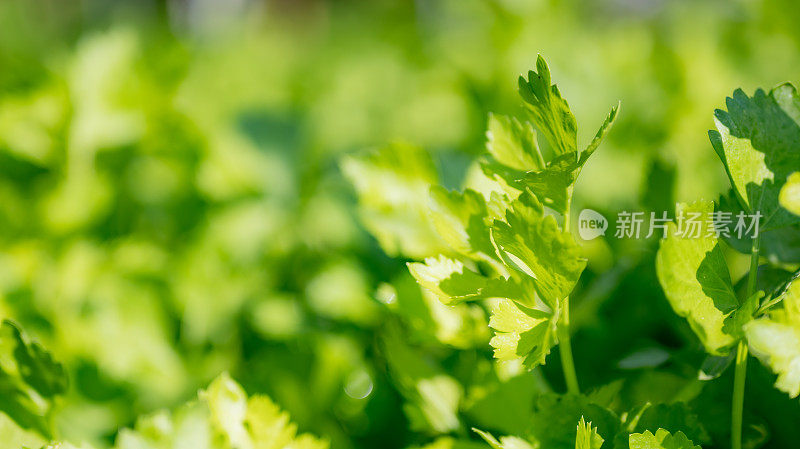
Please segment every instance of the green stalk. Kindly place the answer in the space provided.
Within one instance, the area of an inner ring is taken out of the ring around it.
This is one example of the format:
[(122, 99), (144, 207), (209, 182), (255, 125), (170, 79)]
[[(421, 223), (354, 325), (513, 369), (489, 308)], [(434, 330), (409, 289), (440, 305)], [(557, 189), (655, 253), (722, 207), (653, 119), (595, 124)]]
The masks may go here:
[[(563, 302), (562, 313), (557, 328), (559, 340), (561, 363), (568, 392), (572, 394), (579, 394), (580, 390), (576, 373), (571, 347), (570, 323), (569, 314), (569, 297), (566, 297)], [(564, 216), (564, 232), (569, 232), (572, 190), (571, 187), (567, 193), (567, 199), (566, 208)]]
[(731, 444), (732, 449), (742, 449), (742, 429), (743, 411), (748, 348), (744, 340), (738, 343), (735, 365), (735, 373), (733, 394), (731, 434), (732, 439)]
[[(744, 340), (740, 340), (738, 344), (735, 363), (735, 370), (731, 422), (731, 445), (732, 449), (742, 449), (742, 444), (743, 412), (748, 350), (748, 346)], [(748, 277), (747, 291), (745, 299), (750, 297), (755, 293), (756, 285), (759, 253), (760, 239), (755, 237), (752, 244), (750, 266)]]
[(560, 352), (562, 367), (567, 387), (569, 393), (574, 394), (579, 394), (580, 390), (574, 364), (571, 346), (571, 339), (569, 325), (569, 298), (567, 297), (564, 301), (562, 314), (558, 326)]

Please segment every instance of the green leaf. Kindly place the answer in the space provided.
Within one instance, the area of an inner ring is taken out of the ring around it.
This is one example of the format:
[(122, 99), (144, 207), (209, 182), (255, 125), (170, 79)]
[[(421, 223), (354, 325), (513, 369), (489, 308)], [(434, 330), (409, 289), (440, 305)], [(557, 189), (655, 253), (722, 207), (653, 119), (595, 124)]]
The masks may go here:
[(440, 186), (433, 186), (430, 191), (431, 202), (430, 209), (430, 215), (436, 231), (451, 248), (462, 255), (476, 259), (481, 258), (486, 259), (494, 254), (494, 249), (490, 241), (488, 227), (488, 214), (486, 201), (481, 194), (468, 189), (463, 192), (450, 191)]
[(488, 279), (476, 272), (464, 266), (462, 262), (441, 255), (437, 258), (426, 258), (423, 263), (409, 263), (408, 267), (410, 272), (420, 285), (436, 294), (443, 304), (451, 305), (472, 299), (478, 299), (482, 289), (487, 285)]
[(482, 289), (480, 297), (484, 299), (497, 298), (504, 298), (511, 299), (524, 305), (531, 307), (542, 306), (537, 301), (537, 297), (535, 293), (535, 289), (531, 280), (527, 279), (518, 280), (513, 277), (506, 278), (502, 277), (497, 277), (488, 280)]
[(587, 147), (581, 154), (578, 166), (581, 167), (585, 164), (588, 159), (599, 146), (605, 136), (611, 128), (617, 117), (621, 104), (619, 103), (615, 106), (614, 106), (606, 117), (603, 123), (590, 143)]
[(726, 317), (723, 327), (723, 331), (728, 334), (733, 336), (738, 339), (743, 338), (743, 329), (746, 324), (752, 320), (759, 306), (761, 300), (764, 296), (764, 291), (758, 291), (743, 301), (739, 308), (734, 311)]
[(758, 358), (778, 376), (775, 387), (794, 398), (800, 395), (800, 282), (794, 281), (789, 286), (782, 301), (783, 309), (772, 309), (767, 316), (747, 323), (744, 329), (749, 346), (754, 355)]
[(539, 447), (538, 445), (533, 445), (526, 441), (520, 438), (512, 436), (508, 436), (502, 437), (498, 440), (488, 432), (473, 428), (473, 430), (477, 433), (494, 449), (535, 449)]
[(696, 413), (684, 402), (674, 402), (676, 403), (664, 404), (646, 405), (637, 418), (634, 427), (627, 430), (631, 433), (641, 433), (647, 431), (656, 432), (660, 429), (665, 430), (673, 434), (681, 433), (687, 436), (691, 440), (699, 442), (705, 442), (709, 441), (710, 437), (705, 429)]
[[(725, 260), (717, 238), (709, 233), (712, 225), (710, 221), (714, 203), (699, 201), (691, 204), (679, 204), (677, 208), (678, 222), (669, 224), (667, 237), (661, 241), (656, 260), (656, 269), (661, 286), (674, 311), (680, 316), (685, 317), (709, 353), (717, 355), (723, 354), (735, 341), (731, 335), (723, 331), (726, 317), (737, 308), (738, 304)], [(696, 229), (691, 223), (699, 223)]]
[(0, 328), (0, 411), (4, 412), (22, 428), (35, 430), (46, 437), (52, 437), (52, 431), (49, 414), (54, 398), (64, 393), (67, 387), (67, 378), (63, 366), (55, 361), (39, 344), (28, 341), (17, 326), (8, 320), (4, 320)]
[(566, 214), (568, 200), (571, 194), (571, 189), (577, 178), (580, 167), (575, 161), (575, 156), (571, 153), (558, 156), (549, 163), (547, 168), (539, 172), (527, 172), (521, 180), (521, 186), (531, 190), (546, 205), (562, 215)]
[(567, 204), (572, 187), (586, 162), (599, 145), (616, 118), (618, 107), (613, 107), (597, 134), (588, 147), (579, 155), (573, 153), (559, 154), (542, 169), (523, 170), (505, 163), (499, 160), (490, 160), (482, 162), (481, 168), (490, 179), (501, 180), (511, 187), (520, 191), (530, 190), (545, 205), (562, 215), (566, 214)]
[(496, 332), (490, 343), (494, 350), (494, 355), (498, 360), (509, 361), (520, 359), (529, 370), (539, 365), (543, 364), (552, 347), (556, 344), (556, 331), (555, 310), (543, 310), (527, 307), (509, 299), (503, 299), (498, 301), (492, 309), (492, 313), (489, 324)]
[(794, 215), (800, 215), (800, 172), (793, 172), (787, 179), (779, 194), (779, 204)]
[(494, 449), (503, 449), (503, 446), (501, 442), (497, 440), (494, 436), (489, 433), (476, 428), (471, 429), (477, 433)]
[(492, 160), (482, 162), (481, 167), (486, 176), (492, 179), (500, 180), (518, 191), (529, 190), (545, 205), (562, 215), (566, 213), (567, 203), (571, 188), (575, 182), (580, 168), (575, 160), (575, 155), (571, 153), (558, 156), (552, 160), (545, 169), (537, 171), (518, 171)]
[(677, 432), (674, 436), (664, 429), (660, 429), (654, 434), (649, 431), (642, 433), (631, 434), (629, 440), (630, 449), (701, 449), (701, 447), (696, 445), (681, 432)]
[(431, 185), (438, 183), (438, 176), (430, 155), (422, 149), (408, 145), (395, 144), (357, 156), (344, 157), (341, 164), (344, 174), (354, 186), (359, 200), (359, 214), (365, 226), (376, 238), (385, 252), (391, 256), (404, 256), (417, 259), (450, 252), (428, 219), (428, 195)]
[(422, 263), (416, 262), (407, 264), (409, 271), (420, 286), (435, 294), (444, 305), (454, 305), (467, 301), (495, 298), (507, 298), (532, 307), (537, 307), (537, 298), (534, 292), (535, 288), (531, 279), (518, 279), (511, 277), (507, 278), (500, 276), (492, 278), (487, 277), (470, 268), (471, 264), (441, 255), (435, 258), (426, 258)]
[(544, 161), (536, 139), (536, 133), (530, 123), (526, 122), (522, 123), (513, 117), (491, 114), (488, 119), (487, 140), (487, 149), (494, 159), (503, 165), (519, 171), (540, 170), (544, 168)]
[(575, 449), (600, 449), (603, 444), (604, 440), (597, 432), (597, 428), (593, 427), (590, 421), (588, 424), (582, 416), (578, 425), (575, 445)]
[(584, 164), (601, 143), (617, 116), (619, 105), (613, 107), (589, 145), (581, 153), (577, 145), (577, 124), (568, 104), (561, 96), (556, 85), (551, 85), (550, 71), (544, 59), (539, 55), (536, 71), (530, 71), (527, 79), (519, 77), (519, 90), (533, 124), (547, 139), (555, 157), (546, 163), (537, 145), (536, 134), (529, 124), (522, 124), (514, 119), (490, 116), (487, 147), (492, 157), (480, 164), (486, 176), (521, 192), (531, 190), (541, 202), (562, 215), (566, 214), (572, 187)]
[(120, 431), (115, 449), (168, 449), (178, 447), (189, 447), (199, 449), (243, 449), (266, 448), (327, 449), (330, 444), (307, 434), (297, 435), (297, 426), (291, 422), (289, 415), (283, 411), (266, 396), (253, 396), (249, 398), (241, 386), (224, 373), (213, 381), (206, 390), (199, 393), (197, 401), (192, 401), (172, 412), (162, 411), (139, 419), (134, 429), (124, 429)]
[(581, 251), (570, 233), (560, 230), (553, 216), (543, 214), (541, 207), (532, 195), (525, 194), (512, 204), (512, 209), (507, 212), (505, 222), (496, 220), (492, 227), (492, 237), (505, 264), (524, 275), (531, 278), (541, 299), (551, 308), (555, 308), (557, 303), (572, 291), (586, 265), (586, 260), (581, 257)]
[(757, 317), (763, 315), (776, 305), (780, 304), (789, 293), (793, 283), (800, 277), (800, 270), (792, 272), (767, 265), (762, 265), (758, 271), (757, 287), (759, 291), (769, 292), (760, 304), (755, 314)]
[(544, 59), (539, 55), (536, 65), (536, 71), (529, 71), (527, 80), (523, 77), (519, 76), (519, 92), (522, 98), (526, 102), (527, 110), (536, 128), (545, 136), (556, 155), (571, 153), (577, 154), (577, 126), (576, 121), (565, 99), (562, 98), (557, 86), (551, 84), (551, 77), (549, 69)]
[(790, 84), (783, 84), (766, 93), (760, 89), (750, 98), (739, 88), (726, 102), (728, 111), (720, 110), (715, 111), (716, 131), (709, 132), (712, 145), (725, 166), (728, 176), (744, 208), (749, 212), (759, 211), (763, 215), (761, 227), (766, 230), (800, 222), (800, 217), (793, 215), (779, 205), (779, 194), (791, 173), (800, 170), (800, 152), (795, 151), (800, 145), (800, 100), (794, 87)]
[[(769, 260), (791, 263), (800, 263), (800, 224), (794, 224), (789, 226), (765, 230), (759, 229), (760, 243), (760, 256)], [(749, 235), (737, 236), (736, 226), (738, 222), (737, 216), (741, 213), (748, 214), (744, 210), (733, 189), (730, 189), (728, 193), (720, 196), (717, 210), (731, 214), (732, 220), (724, 226), (725, 230), (723, 234), (726, 243), (741, 253), (749, 255), (752, 245), (752, 240)]]

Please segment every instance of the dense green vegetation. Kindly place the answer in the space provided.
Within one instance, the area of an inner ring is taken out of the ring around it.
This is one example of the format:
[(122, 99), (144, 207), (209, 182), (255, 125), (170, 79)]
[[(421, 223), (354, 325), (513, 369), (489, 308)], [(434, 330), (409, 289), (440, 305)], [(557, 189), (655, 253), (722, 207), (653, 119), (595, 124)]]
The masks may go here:
[[(0, 449), (50, 445), (86, 448), (542, 448), (788, 448), (800, 440), (800, 291), (793, 280), (799, 266), (800, 100), (787, 79), (798, 80), (800, 34), (792, 2), (529, 2), (509, 0), (353, 1), (238, 2), (63, 2), (12, 0), (0, 2), (0, 319)], [(613, 221), (621, 211), (668, 212), (667, 237), (579, 239), (578, 212), (589, 207)], [(680, 234), (688, 214), (711, 218), (722, 212), (763, 214), (760, 238), (719, 236), (704, 226), (698, 239)]]

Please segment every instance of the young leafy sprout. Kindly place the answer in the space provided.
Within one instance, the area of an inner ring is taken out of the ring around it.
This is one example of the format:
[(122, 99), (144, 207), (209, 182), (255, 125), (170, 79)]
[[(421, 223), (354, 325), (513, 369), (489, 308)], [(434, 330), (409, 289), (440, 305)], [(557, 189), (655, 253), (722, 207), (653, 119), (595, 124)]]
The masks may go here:
[[(752, 98), (739, 89), (727, 101), (727, 111), (717, 110), (715, 114), (716, 131), (709, 132), (712, 145), (723, 164), (732, 186), (731, 193), (722, 198), (716, 211), (712, 202), (699, 201), (692, 204), (679, 204), (676, 211), (677, 221), (669, 228), (669, 235), (662, 241), (657, 258), (657, 273), (668, 300), (677, 314), (685, 317), (710, 355), (708, 366), (717, 366), (712, 377), (719, 376), (727, 365), (718, 361), (736, 359), (731, 426), (732, 448), (741, 449), (743, 399), (748, 348), (778, 375), (777, 387), (794, 397), (800, 394), (800, 302), (794, 274), (785, 271), (776, 285), (761, 285), (757, 277), (761, 254), (777, 269), (787, 257), (782, 239), (800, 224), (798, 193), (800, 162), (800, 98), (793, 86), (784, 83), (768, 93), (758, 89)], [(735, 249), (750, 253), (751, 262), (744, 292), (737, 295), (721, 246), (721, 233)], [(758, 226), (742, 241), (713, 225), (726, 213), (735, 220), (742, 215), (757, 220)], [(702, 223), (700, 231), (693, 236), (681, 231), (691, 218)]]
[[(361, 157), (345, 157), (342, 167), (358, 192), (362, 220), (388, 254), (404, 256), (423, 261), (408, 263), (409, 271), (421, 286), (447, 306), (459, 311), (473, 302), (484, 301), (491, 307), (489, 326), (496, 332), (490, 342), (496, 359), (532, 369), (544, 363), (555, 344), (561, 344), (562, 365), (569, 392), (577, 394), (579, 389), (569, 344), (569, 297), (587, 264), (569, 230), (573, 188), (582, 168), (599, 145), (617, 116), (618, 106), (613, 107), (591, 142), (582, 150), (578, 145), (576, 120), (558, 89), (551, 81), (550, 72), (541, 56), (534, 71), (519, 79), (519, 90), (527, 112), (527, 120), (490, 114), (487, 135), (487, 153), (478, 162), (478, 176), (468, 177), (463, 191), (451, 191), (433, 183), (430, 158), (421, 150), (403, 145), (394, 145)], [(578, 436), (581, 448), (596, 449), (603, 441), (591, 428), (584, 425)], [(535, 447), (517, 437), (504, 437), (499, 442), (485, 433), (481, 433), (494, 447), (513, 448)], [(429, 187), (423, 196), (419, 194), (426, 183)], [(538, 133), (545, 137), (540, 143)]]
[[(409, 270), (422, 286), (435, 293), (444, 304), (456, 304), (466, 301), (494, 299), (490, 325), (496, 332), (491, 342), (497, 358), (506, 361), (518, 360), (530, 370), (544, 362), (552, 347), (560, 341), (567, 346), (569, 342), (568, 298), (587, 263), (568, 229), (573, 186), (582, 168), (614, 121), (618, 108), (614, 107), (590, 144), (583, 150), (578, 149), (576, 120), (556, 86), (551, 83), (549, 68), (541, 57), (537, 60), (537, 70), (519, 79), (519, 92), (524, 101), (530, 122), (511, 117), (491, 115), (489, 119), (487, 154), (479, 164), (488, 180), (479, 186), (469, 186), (463, 191), (449, 191), (439, 186), (431, 187), (428, 215), (435, 230), (446, 245), (445, 249), (409, 266)], [(565, 375), (570, 391), (578, 392), (578, 385), (569, 347), (563, 349)], [(366, 191), (357, 186), (365, 181), (356, 177), (359, 161), (350, 161), (344, 165), (361, 193), (362, 206), (374, 203)], [(545, 137), (551, 157), (545, 157), (537, 137), (537, 131)], [(364, 215), (373, 217), (378, 214), (368, 208)], [(387, 192), (384, 197), (398, 196), (396, 192)]]

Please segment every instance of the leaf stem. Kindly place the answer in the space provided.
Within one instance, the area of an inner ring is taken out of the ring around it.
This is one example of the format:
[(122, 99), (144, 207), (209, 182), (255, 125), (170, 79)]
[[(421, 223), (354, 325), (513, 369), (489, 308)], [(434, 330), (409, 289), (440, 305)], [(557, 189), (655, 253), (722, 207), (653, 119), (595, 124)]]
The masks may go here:
[(732, 408), (731, 435), (731, 445), (732, 449), (741, 449), (742, 445), (742, 426), (744, 398), (748, 349), (744, 340), (738, 343), (736, 358)]
[[(572, 394), (579, 394), (580, 390), (575, 368), (571, 347), (570, 323), (569, 312), (569, 298), (568, 296), (563, 300), (562, 313), (558, 323), (558, 335), (559, 339), (561, 363), (568, 392)], [(572, 194), (572, 188), (570, 187), (567, 193), (567, 199), (563, 222), (564, 232), (569, 232), (570, 218), (570, 213)]]
[(748, 275), (747, 296), (743, 299), (747, 299), (755, 293), (756, 289), (757, 274), (759, 257), (760, 245), (760, 237), (754, 237), (751, 250), (750, 267)]
[[(735, 364), (735, 368), (731, 422), (731, 445), (732, 449), (742, 449), (743, 410), (748, 353), (748, 348), (747, 344), (743, 339), (738, 342)], [(750, 298), (755, 292), (756, 288), (759, 252), (760, 240), (756, 235), (753, 239), (751, 252), (750, 269), (748, 275), (747, 292), (745, 298)]]
[(558, 325), (561, 362), (567, 388), (569, 393), (574, 394), (579, 394), (580, 390), (576, 373), (571, 347), (571, 339), (569, 325), (569, 297), (564, 299), (561, 319)]

